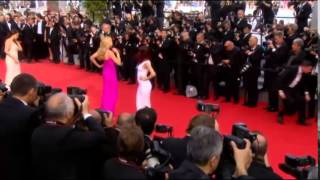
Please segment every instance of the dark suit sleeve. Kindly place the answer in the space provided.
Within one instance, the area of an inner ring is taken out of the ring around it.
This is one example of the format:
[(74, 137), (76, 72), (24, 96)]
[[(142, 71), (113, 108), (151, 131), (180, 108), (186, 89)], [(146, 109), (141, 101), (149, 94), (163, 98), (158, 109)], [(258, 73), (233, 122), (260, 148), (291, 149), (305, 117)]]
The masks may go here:
[(86, 124), (89, 130), (87, 131), (82, 130), (78, 129), (74, 129), (69, 135), (66, 140), (65, 144), (67, 149), (79, 149), (92, 147), (96, 145), (98, 145), (105, 140), (105, 136), (103, 127), (91, 117), (90, 117), (85, 120), (85, 124)]

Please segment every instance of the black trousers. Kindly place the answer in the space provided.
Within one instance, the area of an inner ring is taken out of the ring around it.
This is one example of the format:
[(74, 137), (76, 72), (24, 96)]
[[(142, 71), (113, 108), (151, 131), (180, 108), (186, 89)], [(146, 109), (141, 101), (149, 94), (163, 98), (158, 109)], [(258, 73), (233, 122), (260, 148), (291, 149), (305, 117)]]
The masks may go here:
[(278, 108), (280, 109), (278, 115), (281, 116), (282, 116), (287, 113), (291, 114), (295, 112), (298, 112), (298, 118), (299, 122), (304, 122), (306, 117), (306, 103), (305, 99), (304, 94), (296, 90), (296, 89), (289, 88), (286, 90), (284, 90), (285, 96), (286, 94), (286, 99), (283, 99), (282, 102), (282, 107)]
[(218, 78), (218, 70), (216, 66), (211, 65), (207, 65), (205, 68), (205, 72), (204, 87), (204, 92), (205, 96), (208, 96), (209, 94), (210, 87), (211, 83), (212, 83), (214, 91), (214, 95), (216, 95), (217, 94), (216, 89), (218, 80), (217, 76)]
[(48, 46), (44, 41), (44, 35), (37, 34), (36, 36), (36, 40), (33, 48), (34, 50), (34, 55), (33, 55), (36, 60), (43, 59), (48, 57)]
[(87, 49), (86, 47), (82, 45), (83, 46), (78, 46), (80, 47), (79, 50), (79, 56), (80, 68), (85, 68), (85, 64), (87, 53)]
[(129, 73), (130, 67), (129, 69), (130, 65), (129, 67), (128, 57), (127, 55), (123, 55), (122, 58), (122, 60), (123, 64), (121, 68), (121, 72), (123, 80), (127, 81), (129, 78)]
[(179, 94), (185, 94), (185, 91), (186, 87), (188, 84), (190, 76), (189, 73), (189, 64), (184, 63), (180, 62), (178, 62), (176, 69), (175, 76), (176, 74), (175, 82), (176, 80), (176, 86)]
[(135, 58), (135, 54), (129, 54), (128, 57), (127, 62), (128, 60), (128, 68), (129, 82), (134, 83), (136, 82), (136, 70), (137, 62)]
[(259, 70), (249, 70), (244, 74), (243, 79), (245, 95), (245, 103), (249, 105), (256, 106), (258, 101), (258, 93), (259, 95), (258, 88), (258, 84)]
[(50, 47), (52, 53), (53, 61), (53, 62), (58, 63), (60, 62), (60, 44), (58, 43), (51, 43), (49, 47)]
[(172, 65), (170, 63), (167, 59), (161, 59), (163, 60), (159, 60), (159, 73), (158, 82), (160, 86), (161, 88), (162, 86), (163, 91), (166, 92), (170, 91), (170, 74), (172, 69)]
[(26, 57), (27, 62), (31, 62), (33, 58), (33, 43), (25, 43), (24, 46), (24, 50), (23, 48), (25, 59)]
[(268, 94), (268, 106), (271, 108), (278, 109), (278, 103), (279, 105), (278, 96), (278, 92), (276, 87), (274, 86), (276, 85), (275, 82), (277, 80), (278, 76), (278, 72), (275, 72), (265, 71), (265, 84)]

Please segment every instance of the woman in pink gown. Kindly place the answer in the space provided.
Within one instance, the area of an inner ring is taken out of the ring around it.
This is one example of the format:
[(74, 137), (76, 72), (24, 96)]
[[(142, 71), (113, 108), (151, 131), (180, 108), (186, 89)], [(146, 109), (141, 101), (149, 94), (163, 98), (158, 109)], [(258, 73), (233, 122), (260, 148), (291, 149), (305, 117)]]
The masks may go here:
[[(101, 103), (101, 108), (102, 110), (110, 112), (114, 114), (117, 101), (118, 97), (118, 82), (117, 78), (116, 65), (121, 65), (121, 61), (119, 53), (117, 49), (113, 48), (112, 49), (113, 42), (112, 44), (112, 39), (109, 37), (103, 37), (101, 40), (99, 49), (90, 57), (91, 62), (96, 66), (99, 68), (103, 68), (103, 89)], [(96, 61), (103, 61), (103, 65), (101, 65)]]

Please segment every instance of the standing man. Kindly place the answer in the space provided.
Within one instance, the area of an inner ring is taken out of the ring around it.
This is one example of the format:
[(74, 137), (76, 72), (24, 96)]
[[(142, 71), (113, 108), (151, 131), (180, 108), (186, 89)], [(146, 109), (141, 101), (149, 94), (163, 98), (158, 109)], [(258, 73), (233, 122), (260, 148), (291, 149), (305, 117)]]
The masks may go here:
[(253, 36), (249, 38), (249, 49), (245, 51), (246, 57), (246, 62), (244, 67), (241, 71), (241, 72), (243, 76), (243, 80), (245, 92), (245, 100), (244, 105), (250, 107), (255, 107), (257, 106), (258, 98), (258, 78), (260, 74), (260, 64), (261, 60), (263, 57), (263, 49), (258, 45), (258, 41), (257, 37)]
[(53, 60), (53, 62), (57, 64), (60, 63), (60, 30), (58, 26), (58, 24), (53, 21), (51, 21), (50, 20), (49, 25), (48, 40), (49, 48), (51, 49)]
[(295, 8), (296, 14), (296, 22), (298, 25), (298, 31), (299, 33), (303, 32), (303, 28), (307, 26), (308, 26), (308, 20), (312, 12), (312, 8), (308, 1), (309, 0), (301, 0), (299, 5)]
[(34, 44), (36, 40), (36, 35), (33, 26), (34, 26), (34, 22), (33, 18), (29, 16), (28, 18), (27, 16), (27, 22), (22, 31), (22, 39), (24, 50), (24, 55), (28, 63), (31, 63), (32, 59), (34, 58), (33, 53)]
[(34, 27), (35, 28), (36, 36), (36, 40), (34, 50), (34, 56), (36, 61), (38, 61), (47, 57), (48, 51), (47, 53), (48, 48), (47, 48), (45, 43), (44, 40), (44, 35), (45, 31), (46, 23), (43, 19), (41, 15), (42, 14), (37, 14), (36, 17), (36, 23)]

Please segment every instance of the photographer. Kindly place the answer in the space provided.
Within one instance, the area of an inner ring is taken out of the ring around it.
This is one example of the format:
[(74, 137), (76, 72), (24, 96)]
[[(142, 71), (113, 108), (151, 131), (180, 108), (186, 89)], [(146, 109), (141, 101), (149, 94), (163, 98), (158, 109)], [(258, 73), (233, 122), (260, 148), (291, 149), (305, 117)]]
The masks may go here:
[(35, 78), (28, 74), (21, 74), (16, 76), (10, 86), (11, 90), (11, 94), (2, 100), (0, 104), (0, 160), (1, 158), (0, 165), (1, 179), (7, 179), (18, 180), (26, 178), (26, 179), (30, 178), (30, 170), (29, 168), (31, 164), (30, 157), (30, 139), (33, 131), (40, 123), (37, 109), (30, 107), (37, 103), (38, 98), (37, 93), (37, 82)]
[(187, 156), (187, 144), (190, 140), (191, 139), (191, 135), (190, 134), (192, 130), (199, 126), (205, 126), (214, 129), (218, 131), (219, 128), (218, 123), (215, 119), (210, 116), (206, 114), (200, 114), (195, 116), (194, 116), (189, 123), (186, 136), (182, 138), (175, 138), (171, 137), (163, 140), (161, 144), (161, 147), (165, 149), (166, 151), (170, 152), (172, 156), (171, 164), (175, 170), (176, 169), (177, 169), (186, 158)]
[[(223, 148), (223, 139), (221, 135), (213, 129), (208, 127), (203, 126), (199, 126), (192, 130), (191, 133), (192, 139), (188, 142), (187, 149), (187, 158), (178, 169), (174, 170), (170, 175), (169, 179), (173, 180), (176, 179), (212, 179), (212, 175), (218, 166)], [(234, 159), (236, 163), (236, 168), (234, 174), (234, 178), (239, 179), (244, 179), (249, 178), (247, 171), (251, 163), (252, 159), (252, 153), (250, 148), (251, 144), (249, 140), (245, 140), (246, 144), (245, 149), (239, 149), (234, 142), (230, 142), (232, 147), (234, 155)]]
[(245, 91), (245, 100), (244, 105), (250, 107), (256, 107), (258, 102), (258, 93), (259, 95), (258, 88), (258, 78), (260, 74), (260, 63), (263, 57), (263, 51), (262, 47), (258, 45), (258, 41), (257, 37), (253, 36), (249, 38), (249, 49), (245, 51), (245, 53), (247, 57), (247, 61), (245, 65), (242, 69), (241, 72), (243, 75), (243, 84)]
[(289, 48), (290, 47), (291, 47), (294, 40), (299, 37), (297, 32), (298, 28), (297, 24), (289, 24), (286, 26), (285, 33), (286, 37), (285, 40)]
[(289, 58), (287, 64), (286, 62), (286, 67), (292, 66), (295, 65), (300, 65), (303, 60), (305, 59), (306, 55), (306, 54), (303, 48), (304, 47), (304, 43), (302, 39), (299, 38), (295, 39), (292, 43), (292, 47), (291, 45), (292, 51)]
[[(86, 157), (92, 152), (105, 141), (105, 135), (102, 127), (89, 113), (89, 104), (88, 99), (86, 96), (82, 104), (77, 98), (73, 100), (64, 93), (59, 93), (50, 97), (46, 103), (46, 123), (37, 128), (33, 133), (31, 142), (32, 146), (33, 174), (34, 179), (64, 179), (77, 180), (86, 177), (92, 170), (88, 163), (84, 171), (82, 167), (87, 162), (85, 158), (78, 158), (82, 156)], [(77, 121), (82, 124), (82, 128), (79, 127)], [(90, 156), (94, 158), (94, 153)]]
[(252, 143), (253, 159), (251, 165), (248, 170), (248, 174), (253, 177), (259, 179), (282, 179), (279, 175), (274, 172), (269, 163), (267, 151), (268, 151), (268, 143), (266, 137), (265, 137), (260, 133), (258, 132), (254, 132), (258, 135), (257, 136), (256, 140)]
[(139, 162), (139, 154), (143, 154), (144, 144), (144, 137), (142, 130), (136, 126), (130, 127), (123, 127), (120, 129), (120, 133), (117, 139), (119, 152), (119, 157), (111, 159), (106, 161), (103, 168), (102, 173), (103, 179), (107, 180), (112, 179), (146, 179), (146, 178), (142, 169)]
[(309, 0), (301, 0), (299, 4), (295, 7), (296, 21), (296, 22), (298, 25), (298, 32), (302, 32), (304, 28), (304, 27), (308, 26), (308, 21), (309, 17), (312, 12), (312, 8), (308, 1)]
[(311, 73), (313, 69), (314, 63), (308, 60), (304, 60), (300, 66), (295, 66), (288, 68), (280, 74), (277, 82), (278, 86), (278, 94), (281, 99), (283, 103), (283, 108), (280, 108), (278, 115), (278, 122), (282, 124), (283, 122), (283, 118), (284, 114), (293, 114), (296, 110), (298, 113), (298, 124), (306, 125), (305, 118), (306, 120), (306, 110), (305, 106), (311, 99), (309, 91), (311, 90), (309, 84), (311, 81), (310, 79), (312, 78)]
[(285, 42), (284, 40), (284, 36), (283, 32), (279, 31), (277, 31), (273, 33), (274, 42), (270, 41), (266, 42), (268, 43), (268, 49), (266, 53), (266, 62), (264, 68), (265, 66), (265, 85), (268, 91), (268, 105), (267, 110), (270, 112), (276, 112), (278, 109), (278, 98), (276, 88), (276, 86), (274, 82), (278, 77), (278, 73), (282, 71), (283, 66), (287, 63), (289, 52), (289, 48)]

